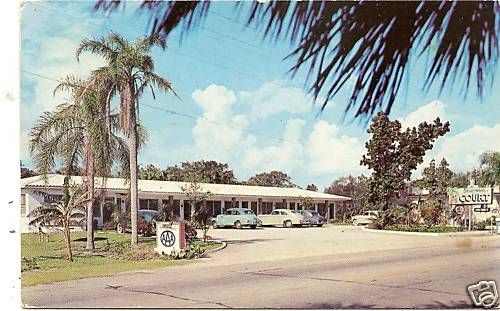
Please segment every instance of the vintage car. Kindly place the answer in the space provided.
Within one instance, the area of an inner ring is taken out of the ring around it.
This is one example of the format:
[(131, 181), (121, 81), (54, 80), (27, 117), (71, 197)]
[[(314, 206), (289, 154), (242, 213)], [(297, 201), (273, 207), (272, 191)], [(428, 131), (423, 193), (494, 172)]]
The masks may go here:
[[(156, 219), (159, 215), (159, 212), (154, 210), (138, 210), (138, 233), (143, 235), (148, 236), (156, 234), (156, 227), (155, 223)], [(124, 218), (117, 222), (116, 229), (119, 234), (120, 233), (130, 232), (131, 228), (130, 217), (121, 217)]]
[(275, 209), (270, 214), (266, 214), (258, 215), (258, 217), (261, 221), (263, 226), (279, 226), (281, 225), (285, 227), (291, 227), (295, 225), (300, 226), (309, 224), (303, 215), (293, 210), (285, 209)]
[(352, 221), (353, 225), (357, 226), (358, 225), (365, 225), (371, 223), (379, 217), (379, 211), (365, 211), (363, 214), (354, 216), (352, 217)]
[(253, 229), (257, 227), (260, 223), (260, 221), (257, 217), (252, 210), (244, 208), (230, 208), (225, 210), (223, 214), (220, 214), (213, 218), (211, 222), (213, 228), (224, 227), (228, 226), (233, 227), (239, 229), (246, 226)]
[(316, 226), (320, 227), (327, 223), (327, 222), (326, 218), (320, 215), (317, 211), (311, 210), (299, 210), (298, 212), (305, 217), (306, 221), (312, 226)]

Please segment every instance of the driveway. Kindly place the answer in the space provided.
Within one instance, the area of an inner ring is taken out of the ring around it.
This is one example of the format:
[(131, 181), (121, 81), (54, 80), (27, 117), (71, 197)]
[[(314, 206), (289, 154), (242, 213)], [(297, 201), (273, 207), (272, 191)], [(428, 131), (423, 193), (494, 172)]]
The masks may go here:
[(444, 246), (458, 249), (485, 246), (489, 241), (498, 240), (499, 236), (454, 237), (444, 236), (415, 236), (379, 233), (363, 231), (361, 227), (328, 225), (321, 228), (314, 227), (294, 228), (267, 227), (255, 229), (210, 229), (208, 235), (215, 239), (224, 241), (229, 245), (224, 250), (207, 255), (212, 264), (221, 265), (232, 263), (245, 263), (317, 256), (332, 255), (389, 250), (423, 248), (435, 246)]

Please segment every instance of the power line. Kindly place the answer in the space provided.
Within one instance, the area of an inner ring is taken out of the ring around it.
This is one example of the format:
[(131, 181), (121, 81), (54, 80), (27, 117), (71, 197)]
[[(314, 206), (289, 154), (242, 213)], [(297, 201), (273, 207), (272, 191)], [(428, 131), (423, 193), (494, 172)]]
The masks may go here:
[[(246, 76), (253, 79), (257, 79), (263, 82), (269, 82), (266, 78), (257, 74), (250, 73), (227, 66), (211, 62), (189, 54), (175, 50), (170, 49), (166, 51), (169, 52), (193, 59), (205, 64), (223, 69), (229, 71), (237, 73), (242, 76)], [(251, 67), (252, 65), (239, 61), (233, 59), (229, 57), (205, 50), (190, 44), (186, 44), (187, 46), (191, 46), (191, 48), (203, 54), (208, 54), (215, 55), (226, 60), (245, 65)], [(208, 28), (198, 24), (192, 23), (196, 26), (207, 31), (212, 32), (239, 42), (260, 50), (260, 47), (239, 39)], [(33, 2), (29, 2), (31, 5), (57, 13), (59, 13), (80, 21), (80, 18), (62, 11), (44, 6)], [(106, 29), (110, 31), (114, 31), (110, 27), (86, 21), (87, 24)], [(261, 52), (257, 52), (256, 54), (260, 54), (268, 58), (270, 57), (282, 61), (282, 59), (271, 54), (265, 54)], [(304, 85), (295, 83), (290, 83), (290, 86), (303, 89)], [(206, 36), (218, 40), (219, 38), (211, 36)], [(215, 13), (221, 16), (224, 16), (219, 13)], [(178, 35), (176, 39), (181, 39)], [(144, 35), (140, 33), (136, 33), (139, 35)], [(173, 34), (171, 37), (176, 37)]]
[[(228, 124), (215, 121), (209, 119), (205, 117), (184, 113), (169, 109), (159, 107), (152, 105), (142, 103), (141, 106), (144, 106), (164, 112), (169, 114), (178, 116), (195, 120), (202, 120), (221, 127), (228, 127), (241, 132), (263, 137), (264, 137), (282, 142), (289, 143), (297, 143), (292, 141), (291, 141), (278, 137), (259, 132), (252, 131), (243, 129), (239, 127)], [(44, 79), (53, 81), (60, 82), (60, 81), (54, 78), (44, 75), (21, 69), (21, 72)]]

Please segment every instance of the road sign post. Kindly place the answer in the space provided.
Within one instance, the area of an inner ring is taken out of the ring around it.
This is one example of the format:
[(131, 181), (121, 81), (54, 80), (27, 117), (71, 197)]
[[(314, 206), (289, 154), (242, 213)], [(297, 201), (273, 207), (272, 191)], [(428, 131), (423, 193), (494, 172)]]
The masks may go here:
[(161, 255), (169, 255), (180, 252), (186, 247), (185, 230), (185, 224), (177, 222), (156, 222), (157, 246), (154, 250)]

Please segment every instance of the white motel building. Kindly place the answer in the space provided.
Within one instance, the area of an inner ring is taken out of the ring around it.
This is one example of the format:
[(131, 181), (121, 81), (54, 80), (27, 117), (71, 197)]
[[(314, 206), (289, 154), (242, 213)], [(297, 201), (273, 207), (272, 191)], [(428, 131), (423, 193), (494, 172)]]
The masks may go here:
[[(212, 215), (221, 214), (226, 208), (239, 207), (252, 209), (256, 214), (270, 214), (274, 208), (284, 208), (297, 210), (302, 208), (300, 202), (305, 197), (310, 198), (314, 204), (314, 209), (328, 219), (335, 218), (336, 208), (352, 200), (348, 197), (317, 192), (296, 188), (288, 188), (236, 185), (200, 183), (201, 191), (211, 193), (210, 199), (205, 202), (212, 211)], [(139, 209), (158, 210), (159, 204), (168, 204), (174, 207), (175, 216), (180, 220), (191, 218), (192, 209), (181, 188), (187, 186), (186, 182), (139, 180), (138, 185)], [(64, 175), (49, 174), (45, 181), (41, 175), (21, 179), (21, 232), (32, 232), (37, 229), (29, 225), (30, 220), (28, 214), (38, 206), (45, 203), (57, 201), (62, 198)], [(123, 210), (127, 201), (129, 186), (124, 178), (95, 178), (95, 187), (97, 194), (102, 196), (100, 203), (94, 205), (94, 215), (99, 227), (111, 220), (111, 215), (115, 206)], [(70, 184), (82, 184), (84, 179), (80, 176), (72, 176)]]

